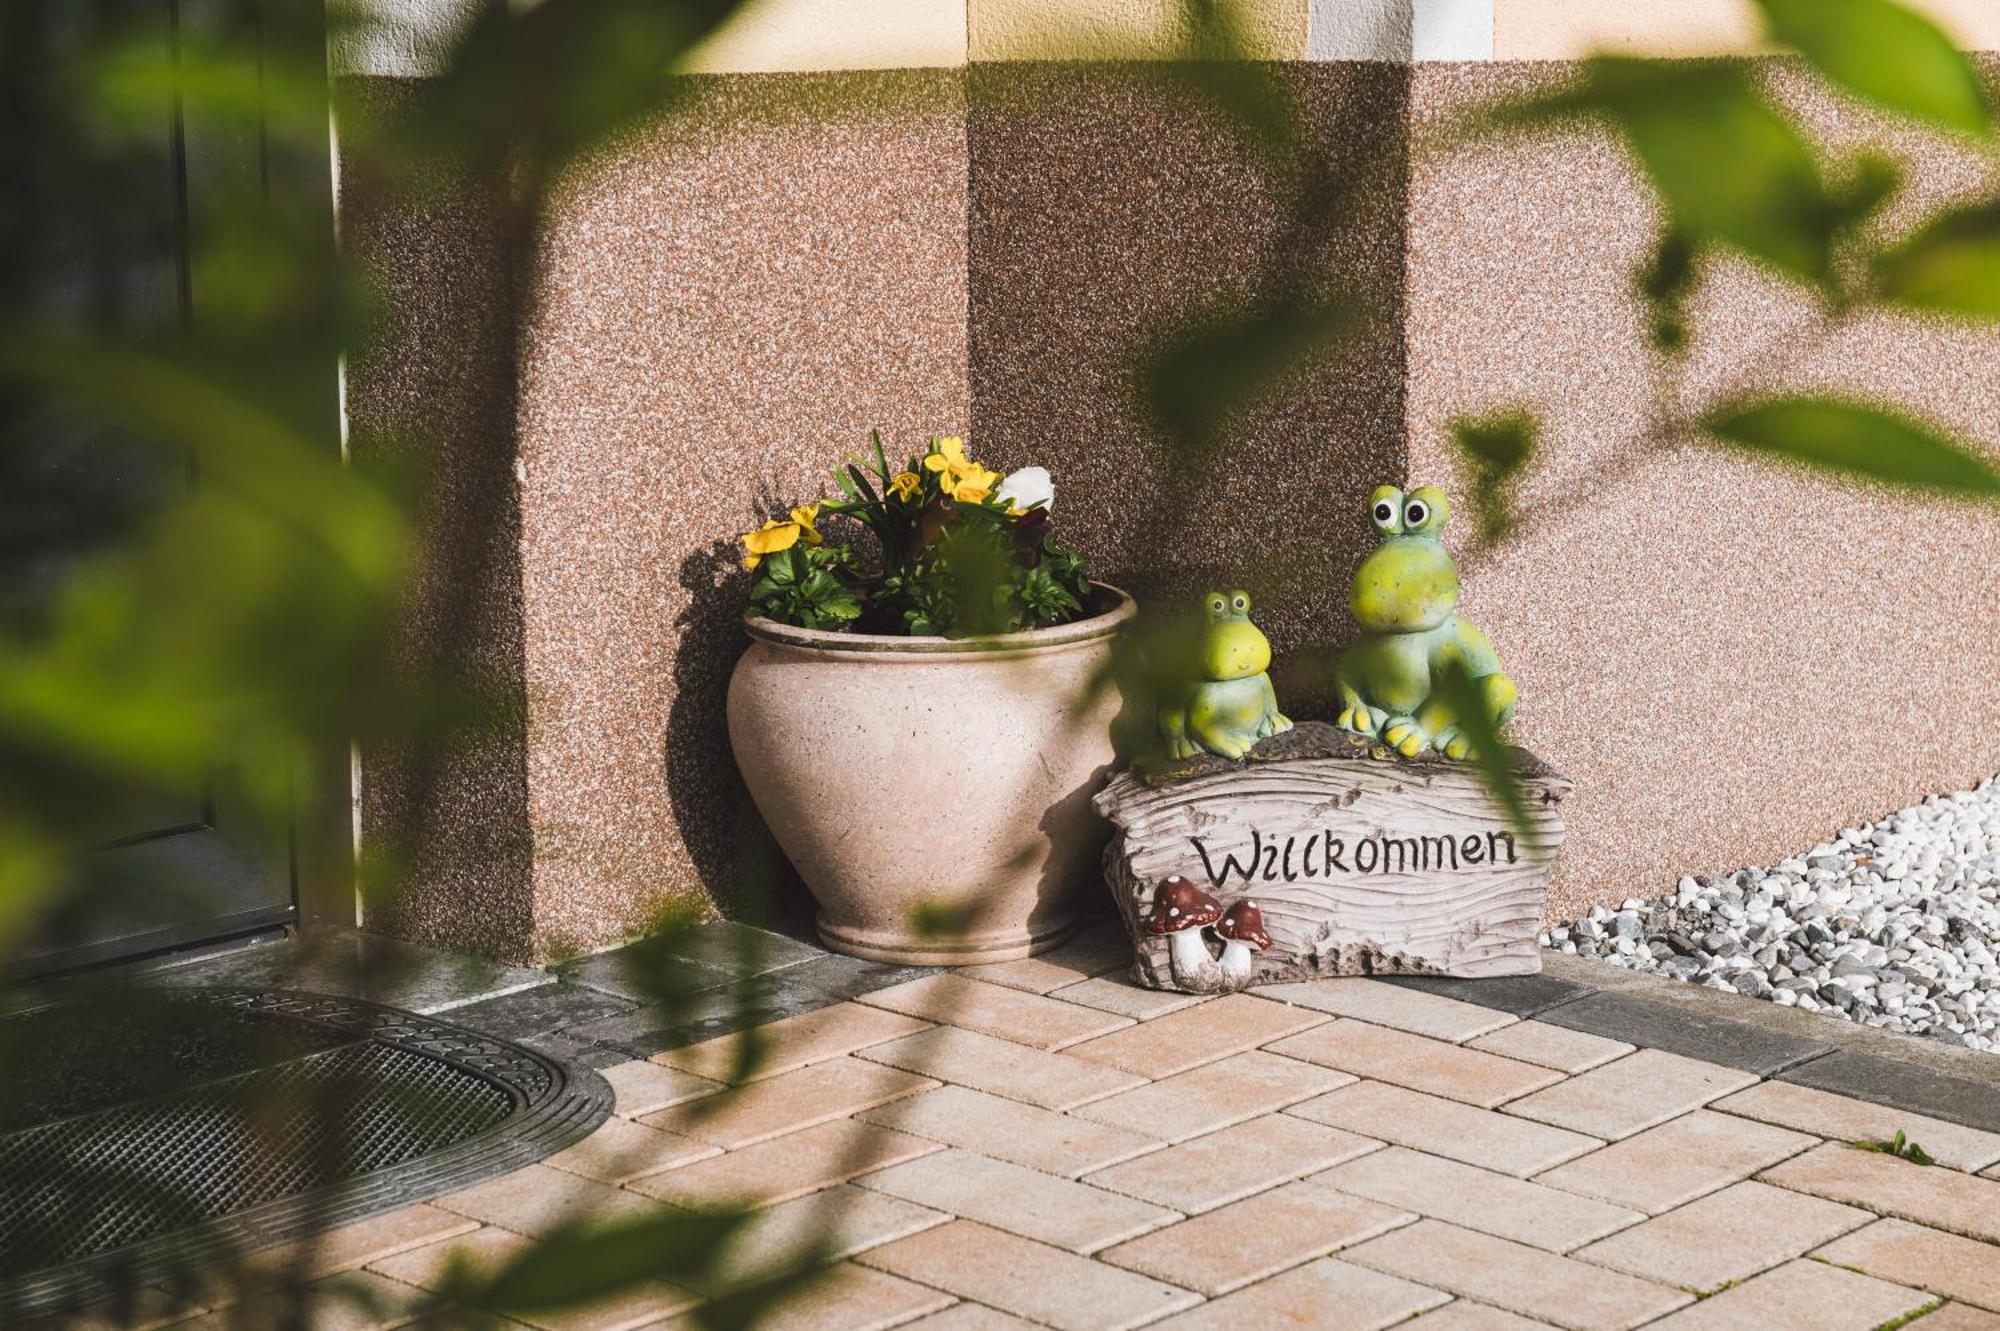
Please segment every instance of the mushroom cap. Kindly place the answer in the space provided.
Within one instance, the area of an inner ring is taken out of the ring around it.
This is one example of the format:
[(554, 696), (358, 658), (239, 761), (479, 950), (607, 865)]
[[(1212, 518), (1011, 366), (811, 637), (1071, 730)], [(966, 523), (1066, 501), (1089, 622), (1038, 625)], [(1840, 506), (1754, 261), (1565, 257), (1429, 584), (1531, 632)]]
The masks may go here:
[(1240, 941), (1260, 950), (1271, 946), (1272, 940), (1265, 930), (1260, 910), (1247, 898), (1233, 902), (1216, 927), (1217, 934), (1227, 940)]
[(1176, 875), (1162, 881), (1156, 891), (1152, 911), (1146, 922), (1148, 933), (1165, 934), (1212, 924), (1221, 918), (1221, 904), (1186, 878)]

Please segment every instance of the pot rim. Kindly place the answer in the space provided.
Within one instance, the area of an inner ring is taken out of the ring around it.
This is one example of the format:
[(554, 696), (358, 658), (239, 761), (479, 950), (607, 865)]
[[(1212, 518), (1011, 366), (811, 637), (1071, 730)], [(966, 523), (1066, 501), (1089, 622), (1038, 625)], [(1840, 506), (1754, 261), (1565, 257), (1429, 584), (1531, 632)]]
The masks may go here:
[(924, 657), (1018, 653), (1095, 641), (1116, 635), (1137, 613), (1137, 603), (1129, 594), (1114, 585), (1093, 579), (1091, 587), (1114, 598), (1113, 604), (1100, 613), (1065, 624), (975, 638), (953, 639), (937, 636), (860, 634), (806, 628), (787, 624), (745, 610), (741, 619), (752, 639), (789, 647), (843, 654)]

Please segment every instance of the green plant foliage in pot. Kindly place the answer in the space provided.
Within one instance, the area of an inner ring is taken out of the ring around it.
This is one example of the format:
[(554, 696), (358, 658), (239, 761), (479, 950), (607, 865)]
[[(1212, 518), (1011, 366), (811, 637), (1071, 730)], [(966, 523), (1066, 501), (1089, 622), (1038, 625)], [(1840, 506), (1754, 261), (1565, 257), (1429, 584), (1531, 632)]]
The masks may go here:
[[(726, 714), (733, 752), (759, 811), (819, 905), (818, 932), (830, 948), (898, 964), (956, 964), (1020, 958), (1059, 944), (1073, 926), (1078, 897), (1094, 879), (1107, 831), (1089, 803), (1116, 761), (1109, 732), (1122, 700), (1111, 680), (1112, 648), (1136, 607), (1120, 590), (1089, 580), (1083, 559), (1052, 536), (1053, 482), (1040, 467), (1002, 475), (969, 457), (962, 438), (935, 438), (903, 468), (892, 467), (877, 437), (873, 458), (837, 469), (843, 497), (797, 506), (741, 538), (752, 579), (744, 621), (752, 642), (732, 673)], [(873, 552), (844, 541), (867, 531)]]

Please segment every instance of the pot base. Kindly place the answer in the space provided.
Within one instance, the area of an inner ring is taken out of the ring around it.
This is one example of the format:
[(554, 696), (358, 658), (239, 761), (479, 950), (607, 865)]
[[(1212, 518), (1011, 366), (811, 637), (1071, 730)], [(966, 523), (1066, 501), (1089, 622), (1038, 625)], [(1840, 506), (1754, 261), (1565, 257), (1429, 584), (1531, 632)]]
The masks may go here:
[(848, 930), (829, 925), (823, 914), (815, 921), (819, 938), (829, 949), (862, 959), (908, 966), (965, 966), (1023, 959), (1055, 948), (1067, 940), (1078, 922), (1073, 912), (1052, 925), (1037, 930), (971, 938), (933, 937)]

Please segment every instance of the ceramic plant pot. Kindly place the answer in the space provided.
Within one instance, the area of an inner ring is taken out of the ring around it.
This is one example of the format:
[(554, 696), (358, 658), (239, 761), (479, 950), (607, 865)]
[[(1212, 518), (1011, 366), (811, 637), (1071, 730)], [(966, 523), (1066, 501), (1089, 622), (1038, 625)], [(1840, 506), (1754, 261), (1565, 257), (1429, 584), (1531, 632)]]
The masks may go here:
[(819, 904), (819, 935), (829, 947), (854, 956), (903, 964), (956, 965), (1021, 958), (1057, 945), (1070, 930), (1080, 894), (1095, 881), (1108, 830), (1090, 804), (1114, 763), (1110, 729), (1121, 698), (1105, 680), (1115, 638), (1136, 612), (1131, 598), (1098, 583), (1099, 613), (1071, 624), (967, 642), (815, 631), (746, 615), (752, 645), (734, 668), (726, 715), (734, 755), (760, 812)]

